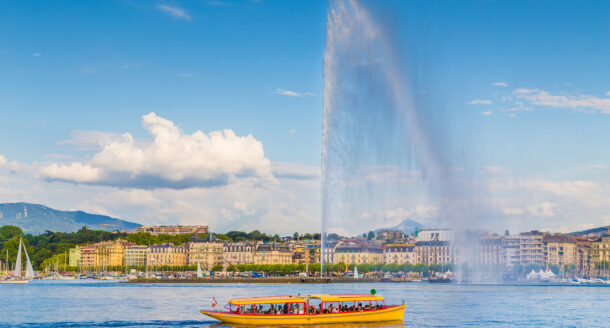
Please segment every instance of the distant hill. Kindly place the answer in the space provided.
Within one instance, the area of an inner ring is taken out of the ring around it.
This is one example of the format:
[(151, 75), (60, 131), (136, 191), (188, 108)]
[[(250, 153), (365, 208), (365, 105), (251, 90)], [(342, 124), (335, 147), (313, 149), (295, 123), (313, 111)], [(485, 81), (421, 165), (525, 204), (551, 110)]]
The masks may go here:
[(425, 227), (424, 226), (418, 222), (410, 219), (405, 219), (399, 224), (393, 227), (382, 228), (380, 229), (375, 230), (375, 233), (380, 230), (396, 230), (401, 231), (407, 235), (411, 235), (414, 234), (415, 230), (421, 230)]
[(142, 225), (135, 223), (122, 220), (103, 215), (91, 214), (80, 211), (61, 211), (50, 208), (43, 205), (26, 203), (0, 203), (0, 226), (9, 225), (13, 225), (21, 227), (25, 233), (36, 234), (40, 234), (47, 230), (58, 232), (72, 232), (76, 231), (84, 226), (94, 229), (101, 230), (100, 224), (111, 224), (116, 225), (108, 228), (115, 230), (132, 230)]
[(579, 237), (582, 236), (601, 236), (609, 234), (609, 228), (610, 227), (606, 226), (604, 227), (600, 227), (581, 231), (569, 233), (566, 235)]

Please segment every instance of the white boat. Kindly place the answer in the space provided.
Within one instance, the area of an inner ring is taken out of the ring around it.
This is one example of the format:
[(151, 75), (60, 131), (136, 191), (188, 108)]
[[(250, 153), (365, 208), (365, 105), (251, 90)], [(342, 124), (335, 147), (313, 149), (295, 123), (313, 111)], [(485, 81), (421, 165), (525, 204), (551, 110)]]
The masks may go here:
[(199, 262), (197, 262), (197, 278), (203, 278), (203, 275), (201, 267)]
[[(20, 240), (19, 247), (16, 260), (15, 267), (12, 277), (5, 280), (1, 280), (0, 284), (28, 284), (34, 277), (34, 271), (26, 248), (21, 239)], [(25, 253), (26, 259), (26, 264), (25, 275), (22, 276), (22, 265), (21, 261), (22, 253), (22, 248)]]

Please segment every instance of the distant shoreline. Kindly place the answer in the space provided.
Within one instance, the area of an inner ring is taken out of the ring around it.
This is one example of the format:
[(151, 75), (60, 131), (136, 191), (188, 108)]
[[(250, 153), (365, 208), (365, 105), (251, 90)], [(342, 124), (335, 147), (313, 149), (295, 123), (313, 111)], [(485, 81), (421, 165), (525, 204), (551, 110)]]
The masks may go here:
[(236, 284), (245, 283), (267, 283), (271, 284), (284, 283), (295, 283), (316, 284), (339, 283), (369, 283), (392, 282), (414, 282), (410, 280), (398, 280), (376, 279), (354, 279), (332, 278), (292, 278), (271, 277), (267, 278), (212, 278), (190, 279), (134, 279), (122, 282), (123, 283), (140, 284), (153, 284), (176, 283), (182, 283), (186, 284), (195, 283), (232, 283)]

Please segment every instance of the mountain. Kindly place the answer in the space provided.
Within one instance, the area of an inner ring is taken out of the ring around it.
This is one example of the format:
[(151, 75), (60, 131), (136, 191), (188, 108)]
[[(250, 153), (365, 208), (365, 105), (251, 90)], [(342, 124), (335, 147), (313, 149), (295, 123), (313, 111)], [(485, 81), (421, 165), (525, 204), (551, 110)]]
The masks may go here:
[(424, 226), (418, 222), (410, 219), (405, 219), (399, 224), (393, 227), (384, 228), (375, 230), (375, 233), (380, 230), (396, 230), (401, 231), (405, 233), (405, 235), (410, 235), (414, 234), (415, 230), (421, 230), (425, 227)]
[(36, 234), (40, 234), (47, 230), (58, 232), (73, 232), (85, 226), (91, 229), (101, 230), (100, 224), (105, 224), (116, 225), (108, 227), (114, 230), (132, 230), (142, 225), (135, 223), (122, 220), (103, 215), (91, 214), (80, 211), (61, 211), (50, 208), (43, 205), (26, 203), (0, 203), (0, 226), (9, 225), (13, 225), (21, 227), (25, 233)]
[(606, 226), (604, 227), (600, 227), (581, 231), (569, 233), (566, 235), (579, 237), (582, 236), (597, 236), (610, 235), (610, 226)]

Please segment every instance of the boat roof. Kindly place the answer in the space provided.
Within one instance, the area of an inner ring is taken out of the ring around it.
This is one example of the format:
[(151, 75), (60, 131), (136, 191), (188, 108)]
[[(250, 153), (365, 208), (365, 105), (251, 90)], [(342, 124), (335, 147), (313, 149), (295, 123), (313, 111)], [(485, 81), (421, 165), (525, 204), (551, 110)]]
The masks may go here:
[(316, 295), (309, 295), (308, 298), (313, 299), (319, 299), (323, 302), (338, 302), (359, 301), (383, 301), (384, 299), (382, 296), (366, 294), (338, 294), (333, 295), (329, 294), (318, 294)]
[(289, 296), (272, 296), (270, 297), (263, 297), (241, 298), (231, 299), (228, 303), (235, 305), (260, 304), (280, 303), (301, 302), (306, 302), (305, 298), (301, 297)]
[(383, 301), (384, 299), (382, 296), (366, 294), (316, 294), (314, 295), (310, 295), (306, 297), (296, 296), (275, 296), (263, 297), (241, 298), (231, 299), (228, 303), (235, 305), (264, 304), (287, 303), (297, 302), (296, 303), (304, 302), (308, 299), (318, 299), (322, 302), (339, 302), (362, 301)]

